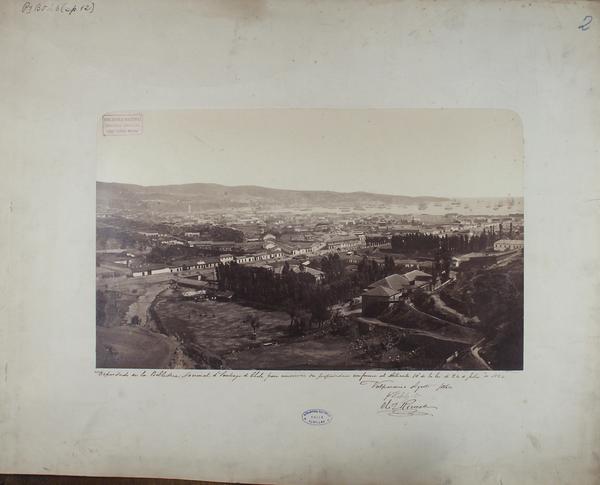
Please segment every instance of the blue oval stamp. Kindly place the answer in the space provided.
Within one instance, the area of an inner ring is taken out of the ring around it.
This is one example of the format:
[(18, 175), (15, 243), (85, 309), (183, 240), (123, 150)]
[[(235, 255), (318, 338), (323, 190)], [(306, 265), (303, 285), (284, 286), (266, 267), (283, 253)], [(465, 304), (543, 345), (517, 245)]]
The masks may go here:
[(319, 426), (329, 424), (333, 418), (331, 414), (327, 411), (323, 409), (308, 409), (302, 413), (302, 419), (306, 424)]

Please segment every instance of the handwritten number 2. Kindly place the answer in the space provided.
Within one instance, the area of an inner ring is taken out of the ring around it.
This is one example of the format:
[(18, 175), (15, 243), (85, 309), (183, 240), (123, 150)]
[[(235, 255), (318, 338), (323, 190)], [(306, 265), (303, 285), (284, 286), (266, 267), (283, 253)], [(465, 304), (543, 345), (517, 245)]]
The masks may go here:
[(592, 21), (592, 16), (588, 15), (586, 16), (585, 16), (582, 22), (577, 28), (583, 31), (584, 31), (588, 30), (590, 25)]

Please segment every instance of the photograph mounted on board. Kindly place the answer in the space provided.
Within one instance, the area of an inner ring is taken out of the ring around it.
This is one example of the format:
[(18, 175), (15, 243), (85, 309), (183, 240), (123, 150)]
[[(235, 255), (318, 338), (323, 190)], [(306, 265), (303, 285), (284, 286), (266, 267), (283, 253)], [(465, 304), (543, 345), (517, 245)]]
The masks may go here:
[(96, 196), (96, 368), (328, 370), (383, 369), (414, 370), (522, 370), (523, 366), (523, 281), (524, 257), (523, 136), (519, 115), (508, 110), (298, 109), (220, 110), (108, 113), (99, 121)]

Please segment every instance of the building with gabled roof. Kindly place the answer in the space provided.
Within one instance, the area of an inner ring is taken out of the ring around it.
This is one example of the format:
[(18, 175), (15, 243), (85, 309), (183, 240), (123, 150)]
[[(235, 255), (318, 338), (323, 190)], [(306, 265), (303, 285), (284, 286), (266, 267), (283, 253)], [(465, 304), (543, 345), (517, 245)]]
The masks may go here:
[(373, 288), (372, 288), (367, 291), (363, 293), (363, 297), (382, 297), (386, 298), (386, 302), (390, 300), (388, 299), (402, 293), (397, 290), (394, 290), (390, 288), (382, 286), (378, 286)]
[[(299, 264), (292, 264), (288, 266), (290, 271), (292, 271), (295, 273), (299, 273), (303, 272), (310, 275), (314, 278), (317, 283), (319, 283), (323, 281), (325, 277), (325, 272), (321, 271), (302, 264), (303, 268), (302, 270)], [(280, 264), (276, 264), (272, 266), (275, 274), (282, 274), (284, 265)]]
[(363, 316), (368, 316), (372, 317), (380, 314), (391, 304), (399, 301), (416, 289), (431, 289), (433, 279), (431, 275), (419, 270), (414, 270), (404, 274), (393, 274), (372, 283), (362, 294), (362, 310)]
[(410, 283), (410, 285), (417, 288), (430, 287), (433, 282), (433, 277), (429, 274), (420, 270), (413, 270), (403, 275)]
[(405, 276), (398, 274), (393, 274), (368, 285), (368, 288), (385, 287), (393, 290), (400, 291), (410, 286), (410, 282)]
[(497, 254), (484, 253), (480, 252), (473, 252), (462, 255), (452, 257), (452, 263), (453, 269), (459, 271), (488, 266), (497, 262), (498, 256)]
[[(382, 313), (390, 304), (400, 301), (405, 290), (404, 287), (398, 288), (397, 289), (390, 286), (381, 285), (368, 288), (361, 296), (362, 308), (362, 315), (368, 317), (375, 317)], [(384, 279), (379, 281), (384, 281)]]

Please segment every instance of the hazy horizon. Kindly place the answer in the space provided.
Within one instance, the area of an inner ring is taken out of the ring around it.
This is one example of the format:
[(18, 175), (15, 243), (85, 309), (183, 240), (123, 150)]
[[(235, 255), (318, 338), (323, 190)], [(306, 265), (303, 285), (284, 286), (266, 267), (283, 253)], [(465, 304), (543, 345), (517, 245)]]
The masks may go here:
[(232, 188), (240, 188), (249, 187), (266, 189), (271, 190), (296, 191), (301, 192), (329, 192), (343, 194), (361, 193), (388, 196), (402, 196), (418, 198), (462, 199), (484, 199), (513, 198), (518, 199), (523, 198), (523, 195), (514, 196), (510, 195), (461, 196), (442, 196), (426, 194), (413, 195), (366, 191), (362, 190), (352, 191), (344, 191), (317, 189), (291, 189), (285, 188), (251, 184), (232, 185), (210, 182), (203, 182), (197, 181), (172, 184), (164, 184), (146, 185), (134, 183), (102, 180), (96, 180), (97, 183), (132, 185), (146, 188), (191, 185), (202, 184), (215, 185)]
[(97, 181), (147, 186), (181, 185), (197, 183), (216, 184), (230, 187), (249, 186), (286, 190), (350, 193), (358, 192), (415, 197), (472, 198), (523, 197), (523, 139), (520, 120), (514, 112), (503, 110), (468, 109), (434, 109), (414, 110), (392, 109), (257, 109), (253, 110), (209, 110), (148, 112), (143, 114), (143, 134), (128, 136), (99, 136)]

